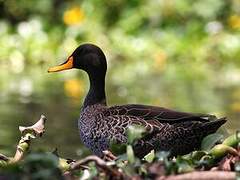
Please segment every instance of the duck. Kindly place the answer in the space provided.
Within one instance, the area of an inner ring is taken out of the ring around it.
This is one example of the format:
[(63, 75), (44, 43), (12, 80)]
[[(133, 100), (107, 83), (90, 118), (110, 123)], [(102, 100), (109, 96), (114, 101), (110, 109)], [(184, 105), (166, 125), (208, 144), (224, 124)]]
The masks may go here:
[(214, 115), (206, 114), (201, 114), (176, 111), (162, 107), (138, 104), (132, 104), (108, 106), (107, 105), (105, 89), (105, 80), (107, 69), (107, 64), (106, 57), (101, 49), (96, 45), (89, 43), (85, 43), (76, 48), (64, 63), (50, 68), (49, 67), (48, 72), (57, 72), (72, 69), (78, 69), (84, 71), (88, 74), (90, 84), (88, 93), (87, 94), (82, 105), (78, 122), (78, 126), (81, 142), (92, 151), (92, 153), (100, 157), (104, 157), (104, 151), (109, 151), (111, 141), (113, 141), (119, 144), (123, 144), (127, 143), (127, 129), (133, 125), (142, 126), (146, 132), (144, 137), (140, 139), (134, 144), (133, 149), (136, 156), (142, 158), (152, 150), (159, 151), (168, 151), (172, 156), (183, 155), (200, 148), (201, 142), (205, 136), (216, 132), (226, 121), (226, 117), (218, 118)]

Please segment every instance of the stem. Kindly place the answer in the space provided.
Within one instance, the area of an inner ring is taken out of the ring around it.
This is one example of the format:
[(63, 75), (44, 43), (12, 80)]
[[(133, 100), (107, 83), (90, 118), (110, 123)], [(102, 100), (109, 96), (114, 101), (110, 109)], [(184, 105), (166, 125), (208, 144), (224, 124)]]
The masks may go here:
[(26, 153), (29, 149), (30, 147), (31, 139), (33, 139), (37, 137), (41, 137), (42, 135), (45, 131), (45, 126), (44, 126), (46, 121), (46, 117), (43, 115), (41, 115), (40, 119), (33, 125), (29, 127), (27, 127), (19, 126), (19, 131), (20, 131), (22, 135), (20, 140), (17, 146), (17, 148), (16, 152), (14, 156), (10, 161), (10, 163), (15, 163), (21, 160)]
[(10, 159), (6, 156), (0, 153), (0, 160), (7, 161)]
[(96, 166), (100, 168), (106, 172), (106, 174), (109, 174), (113, 176), (123, 176), (121, 172), (112, 169), (107, 165), (105, 161), (98, 157), (94, 155), (90, 155), (92, 156), (89, 156), (83, 159), (76, 162), (77, 163), (72, 164), (70, 169), (73, 170), (79, 169), (82, 168), (82, 165), (85, 165), (91, 162), (95, 162)]

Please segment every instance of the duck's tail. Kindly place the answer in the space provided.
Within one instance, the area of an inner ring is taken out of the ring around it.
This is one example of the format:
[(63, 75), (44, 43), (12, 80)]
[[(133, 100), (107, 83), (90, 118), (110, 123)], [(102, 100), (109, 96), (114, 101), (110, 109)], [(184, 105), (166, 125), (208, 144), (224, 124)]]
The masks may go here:
[(227, 120), (226, 117), (224, 117), (213, 121), (205, 122), (202, 127), (203, 127), (203, 131), (204, 131), (208, 134), (214, 133), (225, 123), (226, 123)]

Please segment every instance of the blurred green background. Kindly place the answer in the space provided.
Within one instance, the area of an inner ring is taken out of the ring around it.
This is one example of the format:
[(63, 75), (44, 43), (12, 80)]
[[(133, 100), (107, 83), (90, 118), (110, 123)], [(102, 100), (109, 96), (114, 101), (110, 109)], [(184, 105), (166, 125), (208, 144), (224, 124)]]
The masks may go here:
[(211, 113), (221, 116), (227, 116), (229, 120), (225, 126), (231, 134), (240, 128), (239, 118), (240, 112), (240, 0), (103, 0), (79, 1), (75, 0), (0, 0), (0, 125), (0, 152), (9, 155), (13, 154), (20, 134), (18, 130), (18, 125), (30, 125), (38, 119), (42, 113), (48, 117), (46, 133), (42, 139), (33, 142), (33, 150), (40, 148), (51, 152), (57, 146), (61, 155), (71, 157), (81, 156), (87, 152), (80, 142), (77, 127), (77, 121), (82, 103), (88, 88), (88, 80), (86, 75), (80, 71), (74, 70), (52, 74), (47, 73), (48, 67), (58, 64), (64, 61), (77, 46), (85, 42), (91, 42), (101, 47), (107, 56), (108, 62), (107, 85), (106, 90), (109, 105), (131, 103), (141, 103), (167, 107), (183, 111)]

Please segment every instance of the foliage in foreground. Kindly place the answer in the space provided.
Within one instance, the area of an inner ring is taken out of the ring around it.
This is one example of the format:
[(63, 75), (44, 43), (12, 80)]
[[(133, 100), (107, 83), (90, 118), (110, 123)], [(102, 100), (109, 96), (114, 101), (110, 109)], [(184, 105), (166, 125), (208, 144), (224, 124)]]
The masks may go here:
[[(16, 153), (14, 157), (7, 157), (1, 154), (0, 155), (0, 177), (4, 179), (80, 179), (90, 179), (94, 178), (111, 179), (145, 179), (160, 178), (165, 179), (172, 178), (180, 174), (191, 173), (191, 178), (198, 177), (202, 172), (206, 172), (200, 176), (212, 177), (216, 178), (221, 175), (221, 177), (225, 176), (232, 180), (236, 177), (240, 178), (240, 130), (224, 139), (222, 135), (217, 133), (207, 136), (202, 142), (202, 150), (192, 152), (186, 155), (174, 157), (170, 157), (168, 152), (156, 152), (152, 151), (142, 159), (139, 159), (134, 155), (133, 146), (144, 133), (144, 128), (137, 126), (131, 126), (128, 130), (128, 144), (119, 145), (112, 143), (110, 151), (105, 154), (113, 160), (109, 161), (105, 161), (96, 156), (93, 155), (77, 161), (70, 159), (66, 159), (59, 157), (56, 149), (53, 153), (45, 152), (33, 152), (29, 153), (30, 144), (32, 140), (38, 137), (41, 137), (45, 130), (44, 124), (46, 120), (45, 116), (42, 115), (39, 121), (30, 127), (18, 127), (22, 135), (17, 147)], [(118, 156), (115, 156), (111, 153), (118, 154)], [(183, 179), (187, 177), (182, 175)]]
[[(10, 153), (18, 132), (14, 129), (19, 122), (12, 119), (24, 119), (26, 123), (31, 122), (32, 116), (44, 112), (52, 119), (48, 123), (49, 128), (59, 129), (51, 132), (45, 138), (44, 146), (53, 148), (59, 144), (63, 145), (60, 151), (66, 156), (79, 155), (79, 148), (82, 154), (86, 154), (79, 142), (79, 137), (75, 135), (76, 124), (74, 120), (79, 114), (79, 108), (88, 89), (88, 80), (84, 73), (73, 71), (51, 75), (47, 75), (47, 68), (52, 65), (63, 62), (78, 45), (85, 42), (91, 42), (101, 47), (106, 55), (109, 65), (106, 82), (108, 105), (140, 103), (171, 108), (179, 111), (209, 113), (229, 117), (232, 121), (226, 125), (231, 134), (239, 127), (240, 97), (240, 8), (239, 0), (170, 0), (80, 0), (16, 0), (0, 0), (0, 70), (0, 110), (1, 118), (0, 147), (2, 153)], [(41, 148), (44, 144), (38, 143), (33, 148)]]

